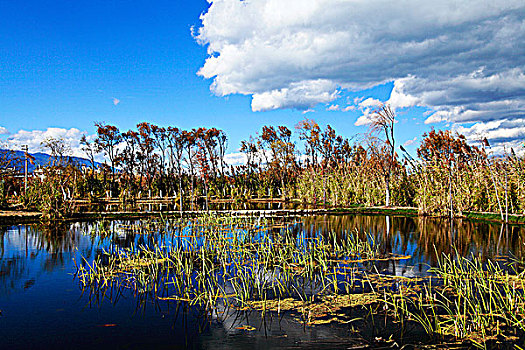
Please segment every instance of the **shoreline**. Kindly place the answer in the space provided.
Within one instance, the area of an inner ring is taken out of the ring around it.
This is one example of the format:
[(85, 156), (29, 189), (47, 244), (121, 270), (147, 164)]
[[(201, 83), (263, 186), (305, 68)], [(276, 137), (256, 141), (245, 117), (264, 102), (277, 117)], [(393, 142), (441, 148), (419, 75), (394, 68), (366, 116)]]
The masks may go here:
[[(304, 209), (256, 209), (234, 210), (224, 210), (172, 211), (123, 211), (101, 212), (87, 212), (75, 213), (69, 217), (56, 221), (67, 221), (109, 219), (111, 220), (126, 219), (138, 219), (150, 217), (194, 217), (207, 214), (264, 217), (294, 217), (308, 215), (384, 215), (433, 218), (446, 218), (442, 216), (423, 215), (419, 213), (417, 208), (409, 207), (392, 207), (376, 206), (374, 207), (347, 207)], [(41, 212), (17, 210), (0, 210), (0, 224), (19, 224), (39, 222), (42, 216)], [(500, 213), (474, 212), (466, 212), (461, 216), (456, 217), (453, 219), (465, 219), (471, 221), (497, 223), (504, 224)], [(514, 225), (525, 225), (525, 215), (514, 215), (509, 214), (507, 224)]]

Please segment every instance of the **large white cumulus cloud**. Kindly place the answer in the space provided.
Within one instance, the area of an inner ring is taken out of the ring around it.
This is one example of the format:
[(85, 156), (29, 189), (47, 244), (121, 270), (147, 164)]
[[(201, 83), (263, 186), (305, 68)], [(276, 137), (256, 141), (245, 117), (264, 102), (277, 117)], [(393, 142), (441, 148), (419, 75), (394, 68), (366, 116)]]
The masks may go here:
[(484, 122), (504, 117), (508, 119), (521, 118), (525, 112), (525, 3), (521, 0), (444, 0), (438, 1), (404, 0), (397, 1), (375, 0), (209, 0), (211, 4), (207, 12), (201, 16), (202, 24), (195, 36), (202, 45), (207, 45), (209, 55), (199, 72), (201, 76), (213, 80), (211, 90), (218, 95), (243, 94), (252, 96), (252, 109), (256, 111), (283, 108), (309, 109), (319, 103), (328, 103), (336, 99), (343, 88), (356, 91), (394, 80), (395, 87), (389, 102), (395, 107), (426, 106), (436, 111), (426, 122), (444, 121), (465, 123)]

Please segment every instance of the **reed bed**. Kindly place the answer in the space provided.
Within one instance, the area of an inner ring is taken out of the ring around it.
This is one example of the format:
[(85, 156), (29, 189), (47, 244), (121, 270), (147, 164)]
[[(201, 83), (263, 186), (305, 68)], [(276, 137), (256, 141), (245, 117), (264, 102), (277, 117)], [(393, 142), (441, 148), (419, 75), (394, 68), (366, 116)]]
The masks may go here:
[[(170, 222), (170, 229), (165, 228), (166, 223), (158, 225), (154, 228), (148, 224), (150, 231), (173, 231), (168, 240), (164, 239), (161, 244), (155, 242), (126, 249), (114, 247), (102, 253), (92, 263), (86, 260), (78, 266), (78, 278), (83, 285), (99, 288), (127, 288), (136, 293), (152, 293), (156, 298), (183, 300), (193, 304), (204, 304), (213, 305), (220, 300), (242, 306), (249, 301), (287, 298), (292, 297), (304, 300), (323, 293), (338, 293), (355, 287), (355, 279), (359, 264), (379, 256), (377, 245), (371, 239), (361, 240), (356, 233), (340, 237), (335, 235), (308, 237), (297, 237), (284, 226), (277, 227), (278, 234), (273, 234), (271, 225), (264, 219), (217, 217), (202, 217), (192, 222)], [(141, 231), (135, 227), (135, 232)]]
[[(374, 266), (378, 261), (408, 258), (381, 254), (377, 242), (354, 231), (341, 234), (316, 235), (308, 236), (288, 225), (261, 218), (206, 216), (192, 220), (154, 221), (143, 223), (141, 228), (130, 225), (119, 226), (136, 233), (160, 233), (157, 240), (146, 240), (144, 244), (123, 248), (114, 246), (91, 261), (86, 259), (78, 265), (77, 275), (82, 287), (102, 296), (120, 294), (127, 291), (142, 299), (167, 300), (204, 308), (216, 313), (229, 309), (260, 311), (262, 317), (269, 313), (293, 312), (306, 327), (336, 322), (340, 324), (372, 324), (373, 330), (383, 321), (401, 340), (409, 329), (425, 334), (433, 341), (460, 341), (482, 347), (503, 342), (523, 342), (525, 338), (525, 279), (522, 262), (516, 260), (492, 262), (477, 257), (439, 256), (437, 266), (430, 269), (428, 277), (410, 278), (380, 274)], [(350, 310), (356, 309), (363, 311), (358, 316)], [(100, 232), (108, 232), (107, 226)]]

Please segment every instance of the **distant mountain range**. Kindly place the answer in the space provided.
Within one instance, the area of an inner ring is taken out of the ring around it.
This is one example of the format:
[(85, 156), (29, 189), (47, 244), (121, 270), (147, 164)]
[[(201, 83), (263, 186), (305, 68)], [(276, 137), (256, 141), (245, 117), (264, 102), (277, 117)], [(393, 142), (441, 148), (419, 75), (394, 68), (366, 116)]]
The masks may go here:
[[(44, 166), (48, 165), (52, 162), (53, 158), (51, 155), (44, 153), (28, 153), (34, 157), (33, 164), (28, 160), (28, 172), (31, 173), (39, 166)], [(91, 167), (91, 163), (88, 159), (79, 157), (72, 157), (66, 157), (70, 162), (78, 166), (82, 166), (83, 165), (87, 167)], [(25, 159), (23, 151), (14, 151), (14, 156), (19, 158), (23, 160)], [(102, 163), (95, 162), (96, 167), (102, 165)], [(6, 150), (0, 150), (0, 152), (4, 152)]]

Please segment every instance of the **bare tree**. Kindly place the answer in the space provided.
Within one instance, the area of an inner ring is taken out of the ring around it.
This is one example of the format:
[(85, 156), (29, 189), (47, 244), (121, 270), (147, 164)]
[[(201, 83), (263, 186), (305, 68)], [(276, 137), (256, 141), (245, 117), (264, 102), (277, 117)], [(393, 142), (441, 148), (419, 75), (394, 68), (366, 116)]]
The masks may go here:
[(53, 158), (53, 165), (59, 164), (63, 164), (64, 158), (71, 153), (71, 147), (67, 144), (63, 138), (58, 139), (53, 137), (48, 137), (41, 142), (41, 147), (50, 151)]
[(386, 206), (390, 206), (390, 183), (395, 160), (395, 149), (394, 126), (396, 122), (394, 110), (389, 105), (383, 106), (373, 114), (372, 121), (370, 128), (370, 135), (384, 135), (385, 139), (383, 140), (384, 144), (383, 147), (378, 147), (377, 142), (373, 142), (374, 147), (371, 147), (372, 152), (379, 154), (378, 150), (387, 151), (380, 153), (385, 153), (386, 159), (380, 163), (385, 181), (385, 186)]
[(95, 145), (94, 142), (89, 142), (86, 137), (87, 136), (83, 135), (80, 141), (82, 151), (85, 153), (89, 160), (91, 164), (93, 171), (96, 169), (95, 158), (95, 154), (98, 153)]

